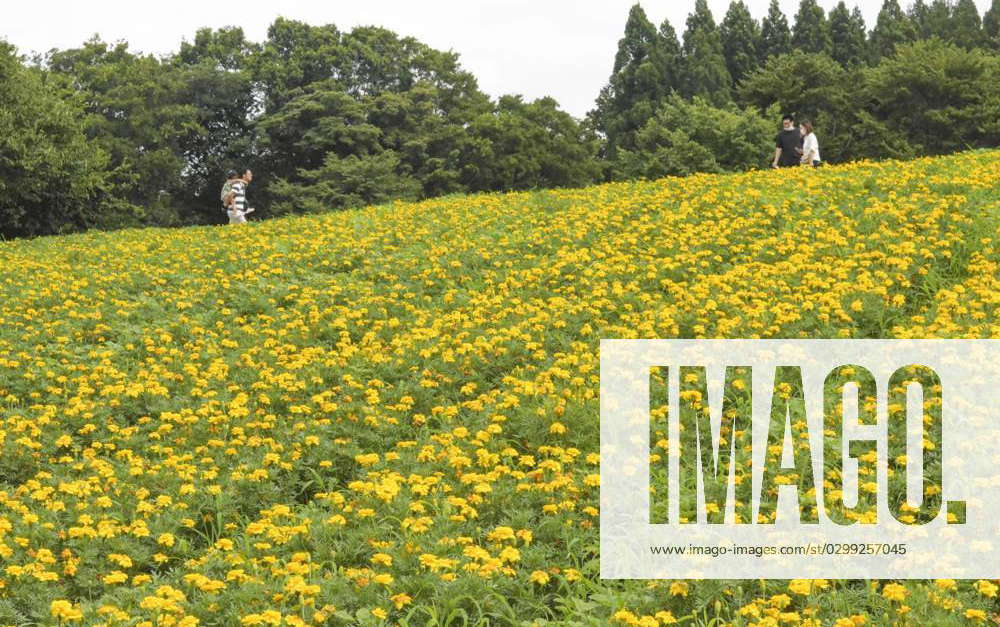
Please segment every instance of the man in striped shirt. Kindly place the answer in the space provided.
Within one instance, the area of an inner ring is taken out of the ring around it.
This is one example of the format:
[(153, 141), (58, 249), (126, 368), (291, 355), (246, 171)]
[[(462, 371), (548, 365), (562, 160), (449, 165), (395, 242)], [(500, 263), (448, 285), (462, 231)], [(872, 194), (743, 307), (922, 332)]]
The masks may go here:
[(247, 209), (246, 191), (247, 187), (252, 180), (252, 170), (246, 169), (242, 177), (235, 180), (231, 185), (232, 197), (232, 201), (228, 209), (229, 224), (241, 224), (247, 221), (245, 216), (255, 210), (252, 208)]

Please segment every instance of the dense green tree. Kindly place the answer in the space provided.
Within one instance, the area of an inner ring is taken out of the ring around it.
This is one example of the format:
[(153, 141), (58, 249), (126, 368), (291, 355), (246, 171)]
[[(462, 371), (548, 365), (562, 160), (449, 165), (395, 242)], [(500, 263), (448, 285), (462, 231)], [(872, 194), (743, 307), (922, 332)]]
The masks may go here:
[(597, 160), (598, 142), (597, 137), (586, 132), (572, 116), (560, 110), (553, 98), (542, 98), (529, 103), (518, 96), (504, 96), (499, 99), (493, 112), (478, 116), (467, 129), (470, 140), (463, 147), (461, 162), (461, 181), (468, 191), (517, 190), (552, 187), (583, 186), (598, 180), (601, 170)]
[(474, 96), (476, 106), (451, 109), (442, 104), (444, 97), (437, 87), (429, 83), (421, 83), (404, 92), (386, 92), (366, 100), (368, 112), (367, 120), (379, 130), (379, 142), (383, 148), (395, 151), (401, 159), (402, 172), (419, 180), (422, 188), (421, 196), (428, 197), (457, 192), (465, 189), (460, 180), (460, 163), (459, 152), (468, 138), (465, 129), (477, 116), (491, 112), (491, 104)]
[(929, 15), (930, 9), (924, 0), (915, 0), (910, 6), (907, 11), (907, 15), (914, 29), (915, 34), (918, 39), (925, 39), (930, 37), (929, 28)]
[(193, 43), (182, 42), (180, 52), (170, 60), (181, 72), (195, 110), (200, 132), (190, 137), (184, 146), (185, 167), (182, 176), (188, 197), (180, 199), (188, 221), (215, 221), (219, 219), (218, 192), (224, 172), (231, 167), (255, 167), (256, 146), (252, 123), (258, 108), (253, 79), (248, 67), (259, 47), (245, 39), (241, 28), (227, 28), (219, 30), (199, 29)]
[(990, 7), (985, 13), (982, 20), (983, 33), (984, 43), (989, 49), (996, 50), (1000, 49), (1000, 0), (993, 0)]
[(906, 139), (918, 154), (938, 154), (974, 147), (995, 146), (999, 139), (995, 111), (998, 98), (998, 59), (976, 50), (970, 51), (936, 39), (901, 46), (895, 55), (868, 71), (862, 96), (872, 104), (871, 112), (896, 134)]
[(988, 38), (984, 33), (984, 23), (973, 0), (958, 0), (954, 2), (947, 0), (933, 0), (929, 6), (922, 0), (917, 0), (907, 13), (917, 37), (921, 39), (936, 37), (966, 48), (971, 48), (984, 45)]
[(773, 107), (764, 116), (751, 109), (739, 109), (732, 105), (717, 108), (698, 96), (690, 101), (675, 95), (667, 99), (655, 115), (637, 134), (636, 146), (633, 151), (623, 151), (618, 167), (620, 176), (631, 178), (642, 177), (651, 179), (669, 175), (684, 175), (696, 172), (716, 172), (745, 170), (763, 166), (772, 146), (774, 122), (767, 117), (778, 117), (777, 109)]
[(192, 81), (185, 70), (150, 55), (132, 54), (124, 41), (113, 46), (93, 38), (80, 48), (50, 53), (45, 61), (52, 72), (75, 87), (85, 102), (87, 135), (111, 157), (111, 168), (122, 174), (123, 200), (135, 206), (144, 207), (149, 223), (165, 225), (182, 223), (190, 208), (191, 188), (186, 175), (189, 165), (186, 153), (200, 142), (204, 129), (199, 122), (197, 83)]
[(176, 57), (177, 62), (187, 65), (199, 65), (211, 63), (219, 70), (236, 71), (246, 69), (260, 49), (259, 45), (247, 40), (242, 29), (237, 27), (227, 27), (219, 29), (202, 28), (196, 31), (194, 42), (182, 41)]
[(276, 214), (318, 212), (376, 204), (398, 199), (412, 200), (419, 197), (420, 184), (414, 178), (399, 175), (399, 156), (390, 150), (374, 154), (339, 157), (334, 152), (327, 155), (320, 167), (312, 170), (300, 169), (294, 182), (280, 177), (272, 185), (272, 193), (275, 199), (272, 211)]
[[(777, 104), (781, 112), (794, 114), (798, 120), (809, 119), (814, 123), (824, 159), (833, 162), (869, 157), (906, 156), (908, 148), (903, 141), (897, 141), (876, 119), (859, 117), (860, 111), (857, 84), (860, 79), (859, 70), (846, 70), (827, 55), (797, 52), (770, 59), (760, 70), (746, 78), (740, 89), (740, 99), (763, 111), (773, 104)], [(780, 121), (775, 119), (773, 123), (776, 130)]]
[(730, 5), (726, 14), (720, 25), (720, 33), (723, 45), (723, 51), (727, 68), (734, 84), (738, 83), (758, 66), (758, 49), (760, 45), (760, 29), (743, 0), (734, 0)]
[(791, 41), (793, 48), (804, 52), (830, 54), (831, 50), (831, 37), (829, 25), (825, 13), (815, 0), (800, 0), (799, 8), (795, 18)]
[(949, 0), (932, 0), (931, 4), (927, 6), (926, 11), (923, 17), (923, 22), (919, 24), (918, 34), (921, 38), (926, 39), (937, 37), (947, 41), (951, 36), (952, 7)]
[(260, 88), (265, 112), (270, 113), (279, 109), (288, 101), (295, 89), (305, 87), (312, 83), (337, 78), (335, 69), (344, 63), (340, 32), (334, 25), (312, 26), (305, 23), (279, 17), (269, 26), (266, 39), (261, 46), (260, 51), (250, 60), (254, 78)]
[(291, 91), (288, 103), (275, 113), (261, 118), (257, 123), (262, 154), (289, 155), (288, 161), (297, 165), (292, 170), (276, 172), (277, 177), (289, 175), (296, 169), (314, 170), (320, 168), (330, 153), (342, 158), (352, 155), (367, 155), (381, 150), (379, 142), (382, 130), (368, 122), (368, 107), (362, 102), (338, 88), (337, 82), (330, 79)]
[(786, 17), (782, 12), (777, 0), (771, 0), (767, 14), (762, 22), (761, 33), (761, 44), (758, 51), (760, 62), (766, 61), (770, 57), (782, 55), (791, 52), (791, 35)]
[(779, 104), (781, 112), (816, 119), (824, 113), (837, 114), (849, 110), (852, 106), (849, 87), (851, 74), (826, 55), (796, 51), (770, 60), (759, 70), (747, 78), (740, 90), (741, 99), (755, 106), (762, 111), (775, 102)]
[[(265, 114), (256, 122), (262, 134), (258, 159), (264, 173), (294, 185), (299, 171), (321, 175), (321, 164), (327, 164), (327, 141), (340, 141), (337, 116), (316, 102), (337, 103), (338, 111), (344, 111), (348, 99), (356, 101), (363, 117), (358, 132), (375, 128), (379, 147), (338, 153), (341, 157), (373, 155), (385, 149), (394, 152), (400, 175), (413, 178), (421, 184), (421, 195), (429, 196), (463, 191), (457, 159), (462, 142), (467, 140), (462, 128), (493, 105), (479, 89), (473, 76), (460, 67), (456, 54), (434, 50), (411, 38), (401, 38), (386, 29), (365, 26), (343, 34), (331, 25), (315, 27), (278, 19), (271, 30), (254, 70), (265, 94)], [(305, 141), (290, 145), (283, 138), (294, 136), (314, 138), (322, 148), (308, 148)], [(267, 202), (272, 189), (269, 181), (264, 179), (262, 199)], [(280, 132), (289, 121), (294, 121), (292, 135)], [(313, 44), (323, 46), (318, 50), (299, 49)], [(381, 168), (388, 160), (376, 160)], [(282, 194), (291, 188), (281, 185)]]
[(969, 49), (981, 46), (984, 42), (982, 26), (982, 21), (974, 0), (957, 0), (952, 9), (949, 35), (948, 40), (958, 45)]
[(115, 200), (112, 176), (108, 172), (108, 154), (90, 143), (84, 131), (82, 102), (55, 81), (49, 80), (37, 69), (25, 67), (12, 48), (0, 40), (0, 237), (43, 235), (93, 227), (111, 227), (135, 224), (142, 214), (137, 207)]
[(727, 68), (720, 33), (709, 8), (706, 0), (696, 0), (694, 11), (687, 17), (686, 28), (683, 38), (684, 70), (685, 76), (682, 93), (687, 97), (700, 96), (717, 105), (728, 102), (731, 98), (731, 85), (732, 81)]
[(865, 62), (866, 44), (866, 33), (864, 21), (859, 9), (855, 7), (853, 12), (849, 12), (845, 3), (841, 0), (831, 11), (829, 15), (829, 23), (832, 46), (832, 58), (845, 68), (860, 65)]
[[(399, 94), (385, 93), (362, 101), (336, 89), (333, 80), (306, 88), (277, 114), (260, 121), (265, 149), (299, 154), (299, 167), (271, 184), (275, 213), (314, 211), (320, 207), (337, 208), (401, 198), (417, 198), (456, 191), (506, 190), (585, 185), (598, 179), (597, 138), (586, 133), (572, 116), (560, 110), (550, 97), (527, 103), (517, 96), (503, 96), (492, 110), (481, 113), (464, 126), (440, 121), (433, 125), (434, 87), (427, 84)], [(444, 156), (433, 156), (439, 142), (450, 147)]]
[[(461, 192), (586, 185), (596, 179), (745, 169), (765, 162), (781, 111), (814, 121), (826, 160), (934, 154), (1000, 142), (1000, 58), (969, 48), (1000, 45), (1000, 0), (980, 19), (973, 0), (918, 0), (904, 15), (897, 0), (886, 0), (869, 42), (860, 10), (839, 2), (827, 19), (816, 0), (801, 0), (793, 39), (776, 0), (759, 28), (742, 0), (734, 0), (718, 27), (705, 0), (698, 0), (686, 23), (682, 46), (668, 21), (655, 28), (638, 5), (632, 8), (610, 78), (584, 124), (565, 113), (551, 97), (528, 102), (514, 95), (491, 102), (452, 52), (443, 52), (376, 26), (345, 31), (278, 18), (261, 44), (249, 42), (239, 28), (201, 29), (167, 58), (135, 53), (124, 43), (109, 45), (95, 38), (76, 49), (53, 51), (28, 68), (9, 46), (0, 46), (0, 236), (141, 224), (181, 224), (221, 220), (217, 192), (225, 168), (246, 165), (256, 170), (252, 201), (262, 215), (320, 210)], [(736, 108), (730, 101), (733, 91), (751, 110)]]
[(339, 87), (353, 96), (376, 96), (385, 92), (400, 93), (411, 89), (419, 82), (429, 82), (445, 92), (452, 92), (458, 101), (477, 89), (475, 78), (460, 67), (457, 54), (433, 49), (411, 37), (400, 37), (387, 29), (375, 27), (359, 27), (348, 33), (341, 33), (334, 25), (314, 26), (279, 17), (268, 30), (268, 37), (254, 61), (254, 75), (263, 90), (266, 112), (275, 111), (286, 102), (293, 90), (320, 81), (333, 80)]
[(876, 24), (871, 34), (870, 43), (870, 56), (875, 63), (887, 56), (891, 56), (898, 45), (913, 41), (916, 37), (916, 30), (909, 18), (901, 9), (898, 0), (884, 0), (882, 7), (878, 15)]
[(683, 54), (680, 42), (674, 28), (668, 20), (664, 19), (659, 28), (657, 44), (653, 49), (653, 63), (661, 77), (659, 85), (660, 89), (658, 93), (662, 94), (661, 98), (671, 93), (680, 91), (683, 79)]
[(619, 41), (611, 76), (598, 97), (595, 108), (589, 115), (593, 125), (606, 139), (605, 154), (613, 160), (620, 145), (629, 148), (632, 144), (634, 134), (653, 114), (658, 104), (673, 87), (672, 78), (677, 66), (676, 51), (671, 49), (677, 47), (676, 36), (668, 22), (664, 23), (659, 34), (639, 4), (630, 9), (623, 37)]

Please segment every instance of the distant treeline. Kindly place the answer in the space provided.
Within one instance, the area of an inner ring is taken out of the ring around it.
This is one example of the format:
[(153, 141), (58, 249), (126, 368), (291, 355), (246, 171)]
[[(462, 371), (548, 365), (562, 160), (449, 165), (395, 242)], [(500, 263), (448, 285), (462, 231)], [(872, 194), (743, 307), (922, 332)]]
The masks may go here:
[(455, 193), (580, 186), (600, 181), (765, 167), (781, 112), (813, 120), (826, 161), (936, 154), (997, 144), (1000, 133), (1000, 0), (981, 19), (973, 0), (917, 2), (904, 11), (895, 0), (886, 0), (871, 32), (859, 12), (841, 2), (828, 14), (813, 0), (802, 0), (792, 28), (775, 1), (759, 23), (741, 0), (733, 3), (718, 25), (704, 0), (697, 0), (680, 40), (669, 22), (654, 26), (638, 4), (630, 10), (608, 83), (583, 121), (573, 118), (550, 97), (527, 102), (518, 96), (487, 97), (453, 52), (442, 52), (382, 28), (364, 27), (348, 31), (278, 18), (262, 43), (248, 41), (240, 28), (203, 29), (167, 57), (133, 53), (124, 42), (109, 44), (95, 38), (76, 48), (27, 59), (0, 41), (0, 235), (11, 237), (124, 226), (200, 224), (223, 221), (218, 194), (226, 169), (248, 167), (256, 171), (250, 197), (263, 216), (315, 211)]

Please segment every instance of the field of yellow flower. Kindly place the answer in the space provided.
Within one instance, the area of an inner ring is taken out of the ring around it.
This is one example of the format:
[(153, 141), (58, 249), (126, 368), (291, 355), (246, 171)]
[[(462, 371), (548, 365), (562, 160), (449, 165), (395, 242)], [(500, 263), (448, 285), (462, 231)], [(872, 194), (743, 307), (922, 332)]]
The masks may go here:
[(962, 625), (997, 621), (997, 581), (602, 581), (598, 575), (598, 339), (625, 337), (1000, 337), (1000, 152), (973, 152), (942, 158), (602, 185), (588, 189), (450, 198), (226, 227), (96, 233), (0, 244), (0, 625), (608, 625)]

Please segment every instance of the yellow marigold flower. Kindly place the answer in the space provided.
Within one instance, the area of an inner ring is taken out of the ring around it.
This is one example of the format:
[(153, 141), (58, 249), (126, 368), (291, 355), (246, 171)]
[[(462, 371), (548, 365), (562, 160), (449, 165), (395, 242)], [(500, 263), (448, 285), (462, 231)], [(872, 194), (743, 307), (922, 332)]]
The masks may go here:
[(383, 553), (376, 553), (372, 556), (371, 561), (376, 564), (380, 564), (386, 566), (391, 566), (393, 562), (392, 558), (390, 555)]
[(397, 610), (412, 602), (412, 597), (404, 593), (400, 593), (390, 597), (390, 599), (394, 605)]
[(110, 585), (127, 582), (128, 576), (124, 572), (118, 571), (114, 571), (107, 575), (102, 578), (103, 583)]
[(688, 596), (689, 588), (688, 583), (681, 581), (675, 581), (670, 584), (669, 589), (669, 594), (672, 596), (680, 596), (684, 597)]
[(503, 526), (499, 526), (487, 534), (487, 539), (493, 542), (500, 542), (504, 540), (511, 540), (515, 539), (515, 532), (511, 527)]
[(882, 594), (883, 597), (891, 601), (903, 601), (909, 593), (907, 589), (904, 586), (897, 583), (888, 583), (883, 587)]
[(998, 586), (990, 581), (986, 580), (979, 580), (973, 586), (983, 595), (990, 598), (997, 598), (998, 590)]
[(50, 613), (52, 617), (62, 621), (69, 622), (77, 621), (83, 618), (83, 612), (67, 600), (53, 600), (50, 605)]
[(790, 591), (796, 594), (803, 595), (808, 595), (818, 589), (827, 589), (829, 585), (828, 581), (824, 579), (797, 579), (791, 581), (788, 586)]
[(638, 621), (638, 617), (633, 613), (624, 609), (616, 612), (612, 615), (612, 620), (630, 625), (635, 625)]
[(984, 610), (978, 609), (974, 609), (970, 608), (965, 611), (964, 616), (969, 619), (978, 622), (982, 622), (986, 620), (987, 616)]
[(790, 581), (788, 587), (791, 592), (801, 595), (809, 595), (811, 591), (811, 585), (809, 580), (803, 579), (797, 579)]
[(261, 613), (247, 615), (241, 618), (241, 623), (244, 625), (269, 625), (276, 626), (281, 624), (283, 618), (281, 613), (275, 610), (268, 610)]
[(531, 573), (529, 579), (530, 581), (539, 585), (543, 585), (547, 584), (550, 579), (549, 573), (540, 570), (536, 570)]

